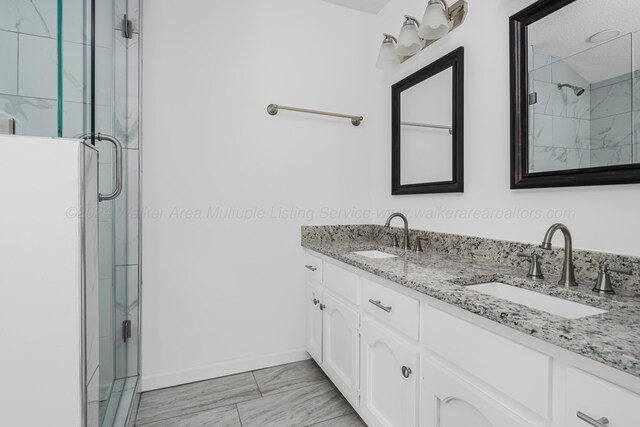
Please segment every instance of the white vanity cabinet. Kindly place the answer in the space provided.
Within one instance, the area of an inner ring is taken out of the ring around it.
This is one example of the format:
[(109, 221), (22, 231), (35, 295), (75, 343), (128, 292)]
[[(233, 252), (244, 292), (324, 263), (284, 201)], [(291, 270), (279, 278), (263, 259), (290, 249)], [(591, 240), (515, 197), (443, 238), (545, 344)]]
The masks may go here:
[(533, 426), (511, 412), (497, 401), (462, 379), (430, 358), (423, 358), (422, 365), (422, 392), (421, 396), (422, 418), (421, 426), (440, 427), (530, 427)]
[(640, 427), (640, 379), (425, 295), (322, 255), (312, 253), (307, 256), (307, 350), (370, 427)]
[(393, 332), (373, 319), (367, 318), (362, 322), (361, 335), (362, 356), (361, 361), (361, 414), (370, 427), (413, 427), (417, 426), (418, 413), (417, 409), (419, 378), (419, 351), (399, 337)]

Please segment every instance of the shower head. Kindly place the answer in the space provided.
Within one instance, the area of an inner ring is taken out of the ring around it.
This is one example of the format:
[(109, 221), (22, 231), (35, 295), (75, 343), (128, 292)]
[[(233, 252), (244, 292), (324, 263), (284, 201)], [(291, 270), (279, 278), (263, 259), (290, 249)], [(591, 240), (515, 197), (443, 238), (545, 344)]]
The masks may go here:
[(582, 96), (580, 95), (584, 94), (585, 90), (584, 88), (568, 84), (560, 84), (559, 82), (558, 87), (558, 89), (563, 89), (561, 88), (567, 87), (573, 90), (576, 96)]

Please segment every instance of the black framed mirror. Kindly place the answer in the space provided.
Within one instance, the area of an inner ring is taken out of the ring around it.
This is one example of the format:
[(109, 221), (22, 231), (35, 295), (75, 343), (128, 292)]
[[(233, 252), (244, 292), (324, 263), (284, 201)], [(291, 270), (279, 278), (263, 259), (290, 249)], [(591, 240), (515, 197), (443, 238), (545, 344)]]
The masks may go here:
[(392, 86), (392, 195), (464, 192), (463, 171), (464, 157), (464, 48), (460, 47), (454, 51), (404, 79)]
[(599, 0), (540, 0), (510, 18), (511, 116), (511, 189), (640, 183), (640, 70), (633, 68), (640, 61), (640, 20), (640, 2), (603, 2)]

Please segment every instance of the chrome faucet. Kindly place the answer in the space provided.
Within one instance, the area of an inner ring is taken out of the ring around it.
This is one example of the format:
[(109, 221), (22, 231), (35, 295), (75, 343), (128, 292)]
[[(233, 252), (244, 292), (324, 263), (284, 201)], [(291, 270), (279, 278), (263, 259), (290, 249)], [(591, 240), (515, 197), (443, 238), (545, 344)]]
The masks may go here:
[(408, 221), (406, 217), (406, 216), (401, 213), (394, 213), (390, 215), (385, 224), (385, 227), (390, 227), (390, 221), (396, 217), (400, 217), (403, 220), (404, 224), (404, 248), (406, 252), (409, 248), (408, 226)]
[(548, 230), (544, 238), (541, 248), (545, 250), (552, 250), (551, 241), (555, 232), (559, 230), (563, 233), (565, 244), (565, 250), (563, 268), (561, 279), (558, 283), (563, 286), (569, 287), (578, 285), (575, 279), (574, 267), (572, 257), (572, 238), (569, 230), (565, 225), (557, 223), (551, 226)]

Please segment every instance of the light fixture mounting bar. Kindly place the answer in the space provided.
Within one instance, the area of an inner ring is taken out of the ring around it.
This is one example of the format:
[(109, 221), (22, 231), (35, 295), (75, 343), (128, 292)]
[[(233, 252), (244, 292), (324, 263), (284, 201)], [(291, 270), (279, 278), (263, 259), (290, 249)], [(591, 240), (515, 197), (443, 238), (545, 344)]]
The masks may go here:
[(468, 13), (468, 2), (465, 0), (460, 0), (448, 8), (448, 12), (450, 17), (452, 21), (452, 30), (456, 28), (461, 25), (464, 21)]

